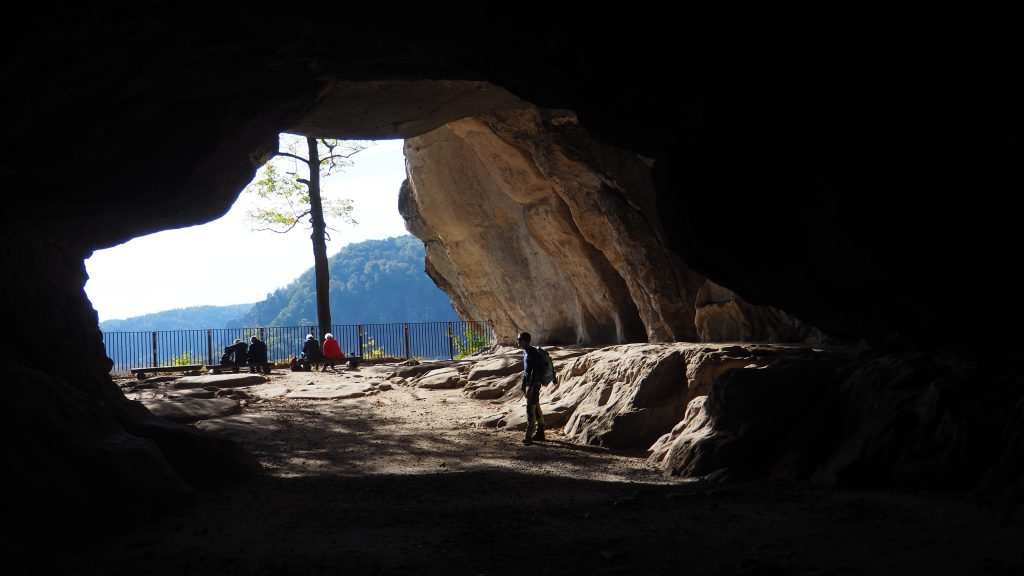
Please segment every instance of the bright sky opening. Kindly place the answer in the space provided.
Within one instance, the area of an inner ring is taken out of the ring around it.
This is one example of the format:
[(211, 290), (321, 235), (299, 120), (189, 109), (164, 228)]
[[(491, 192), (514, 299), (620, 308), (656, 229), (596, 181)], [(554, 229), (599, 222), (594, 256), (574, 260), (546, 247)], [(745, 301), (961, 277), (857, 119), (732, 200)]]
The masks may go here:
[[(203, 305), (226, 305), (258, 302), (275, 290), (288, 284), (314, 265), (308, 225), (300, 224), (286, 234), (250, 231), (245, 221), (246, 212), (252, 205), (255, 195), (243, 193), (225, 216), (208, 224), (150, 234), (108, 249), (97, 251), (86, 262), (89, 279), (85, 289), (101, 321), (126, 318), (159, 311)], [(354, 165), (323, 181), (324, 195), (353, 199), (353, 216), (358, 225), (327, 221), (336, 231), (329, 231), (328, 256), (335, 254), (345, 245), (370, 239), (381, 239), (408, 234), (398, 210), (398, 190), (406, 175), (402, 140), (380, 141), (353, 157)]]

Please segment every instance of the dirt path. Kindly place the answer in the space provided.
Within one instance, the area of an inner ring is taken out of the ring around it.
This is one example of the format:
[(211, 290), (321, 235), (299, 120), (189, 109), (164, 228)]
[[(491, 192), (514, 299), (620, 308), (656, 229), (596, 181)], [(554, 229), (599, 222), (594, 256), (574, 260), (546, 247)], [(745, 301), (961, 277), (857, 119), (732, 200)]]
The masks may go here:
[[(28, 573), (193, 575), (198, 574), (622, 574), (1024, 574), (1024, 528), (1006, 514), (935, 496), (903, 493), (829, 491), (794, 483), (768, 482), (722, 485), (663, 477), (641, 458), (573, 444), (555, 433), (549, 442), (527, 447), (520, 444), (520, 433), (474, 428), (466, 422), (495, 410), (495, 405), (464, 398), (459, 391), (435, 391), (398, 387), (373, 396), (349, 400), (262, 400), (213, 428), (241, 440), (264, 464), (267, 473), (243, 486), (201, 495), (194, 507), (98, 538), (83, 547), (61, 545), (52, 557), (33, 559)], [(276, 373), (269, 386), (328, 383), (344, 377), (383, 382), (384, 368), (366, 368), (357, 375)]]

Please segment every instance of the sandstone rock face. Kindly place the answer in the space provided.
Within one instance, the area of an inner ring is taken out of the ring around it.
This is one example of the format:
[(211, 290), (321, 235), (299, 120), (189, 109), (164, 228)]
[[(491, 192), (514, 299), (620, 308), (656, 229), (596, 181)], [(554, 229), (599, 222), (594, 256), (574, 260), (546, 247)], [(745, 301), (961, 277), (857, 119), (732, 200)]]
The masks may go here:
[(200, 398), (188, 397), (187, 398), (150, 400), (141, 402), (155, 415), (174, 422), (191, 423), (202, 420), (234, 415), (242, 413), (242, 408), (238, 401), (227, 398)]
[[(579, 442), (615, 448), (649, 451), (651, 461), (670, 474), (727, 480), (773, 477), (809, 480), (824, 485), (923, 488), (971, 493), (977, 498), (1015, 505), (1024, 497), (1024, 455), (1019, 425), (1024, 414), (1020, 377), (1014, 368), (985, 366), (950, 355), (881, 354), (869, 348), (836, 347), (822, 350), (804, 345), (756, 344), (734, 345), (676, 343), (623, 345), (604, 348), (550, 348), (559, 382), (542, 388), (541, 403), (548, 430)], [(477, 420), (477, 426), (523, 430), (527, 422), (517, 374), (482, 378), (473, 383), (479, 389), (504, 390), (502, 410)]]
[(748, 303), (728, 289), (707, 280), (698, 290), (695, 305), (695, 324), (701, 342), (806, 342), (821, 343), (827, 338), (819, 330), (802, 322), (781, 310), (768, 306), (756, 306)]
[(285, 395), (291, 399), (336, 400), (354, 398), (359, 398), (379, 393), (379, 389), (368, 383), (339, 382), (328, 385), (319, 384), (315, 387), (309, 386), (299, 387)]
[(461, 375), (456, 368), (444, 368), (431, 371), (416, 380), (416, 386), (429, 389), (444, 389), (457, 388), (462, 385)]
[(686, 345), (670, 346), (642, 344), (608, 348), (573, 360), (564, 368), (565, 380), (559, 384), (559, 390), (553, 391), (550, 399), (555, 409), (573, 407), (564, 429), (568, 436), (589, 444), (599, 444), (614, 448), (622, 448), (650, 442), (681, 419), (687, 390), (686, 371), (683, 349)]
[(461, 317), (492, 321), (499, 341), (510, 341), (520, 329), (532, 332), (537, 343), (564, 343), (696, 340), (693, 302), (702, 279), (690, 271), (662, 242), (648, 162), (639, 156), (598, 143), (580, 127), (571, 113), (531, 108), (462, 119), (406, 142), (409, 185), (401, 191), (400, 208), (409, 229), (426, 243), (428, 273), (450, 294)]
[(187, 376), (174, 379), (173, 383), (173, 387), (177, 389), (198, 388), (209, 386), (214, 386), (219, 388), (232, 387), (241, 387), (265, 383), (269, 379), (261, 375), (251, 374), (226, 374), (214, 375), (193, 376)]
[[(11, 506), (10, 520), (29, 531), (53, 518), (95, 519), (109, 513), (149, 513), (168, 504), (172, 506), (192, 496), (194, 489), (248, 476), (259, 470), (255, 460), (232, 441), (210, 437), (189, 427), (154, 418), (141, 404), (128, 401), (109, 377), (110, 361), (105, 354), (96, 316), (83, 291), (86, 278), (82, 252), (54, 238), (26, 234), (0, 242), (0, 260), (6, 268), (0, 276), (0, 291), (8, 303), (39, 301), (39, 306), (9, 306), (6, 317), (12, 326), (38, 326), (46, 328), (20, 331), (14, 339), (6, 330), (2, 340), (5, 349), (14, 351), (5, 381), (8, 416), (0, 420), (4, 450), (15, 473), (11, 479), (20, 496)], [(136, 486), (142, 491), (134, 503), (125, 503), (119, 487)], [(41, 265), (46, 270), (34, 284), (21, 274)]]
[(982, 499), (1018, 504), (1024, 493), (1024, 456), (1020, 453), (1021, 437), (1016, 424), (1021, 416), (1020, 382), (1015, 370), (998, 367), (987, 367), (951, 356), (939, 357), (917, 354), (875, 354), (863, 350), (780, 357), (766, 365), (725, 371), (713, 383), (706, 395), (692, 399), (682, 420), (650, 447), (651, 460), (672, 474), (738, 479), (758, 477), (804, 478), (826, 485), (897, 486), (969, 492)]
[(722, 372), (705, 394), (690, 401), (684, 418), (668, 433), (651, 446), (651, 459), (670, 473), (700, 476), (714, 473), (735, 478), (746, 478), (769, 475), (773, 467), (778, 467), (775, 473), (781, 476), (799, 477), (807, 474), (806, 463), (821, 455), (818, 442), (828, 443), (823, 430), (814, 430), (815, 426), (835, 416), (821, 409), (827, 406), (832, 374), (841, 362), (834, 358), (823, 360), (805, 357), (784, 357), (765, 365), (744, 367)]
[(505, 353), (482, 362), (475, 363), (468, 373), (467, 379), (471, 382), (488, 378), (508, 376), (514, 374), (521, 374), (523, 369), (522, 362), (523, 352), (517, 351)]
[[(604, 348), (548, 348), (558, 375), (558, 383), (542, 387), (541, 396), (542, 408), (548, 428), (562, 428), (563, 433), (577, 441), (617, 448), (645, 448), (683, 419), (685, 406), (694, 398), (706, 394), (715, 380), (731, 369), (767, 366), (783, 357), (795, 359), (814, 354), (808, 347), (777, 345), (660, 344), (652, 343), (623, 345)], [(522, 397), (519, 388), (521, 373), (496, 380), (494, 387), (504, 389), (505, 414), (481, 424), (513, 428), (526, 426)]]

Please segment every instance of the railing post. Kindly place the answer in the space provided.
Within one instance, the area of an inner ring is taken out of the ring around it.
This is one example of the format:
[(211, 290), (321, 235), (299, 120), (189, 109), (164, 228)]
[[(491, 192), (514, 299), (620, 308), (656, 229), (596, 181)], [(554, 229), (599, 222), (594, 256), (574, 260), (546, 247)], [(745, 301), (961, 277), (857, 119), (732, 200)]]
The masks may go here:
[[(148, 333), (152, 367), (160, 367), (160, 338), (164, 338), (169, 362), (186, 351), (182, 347), (187, 345), (189, 354), (196, 353), (196, 363), (201, 362), (202, 330), (195, 330), (186, 337), (177, 336), (178, 331), (141, 331), (126, 333), (106, 333), (102, 335), (104, 345), (114, 362), (113, 370), (127, 369), (140, 363), (145, 367), (142, 348), (147, 345), (144, 339)], [(434, 339), (440, 327), (440, 336), (448, 339), (449, 358), (454, 359), (456, 354), (470, 351), (463, 344), (467, 337), (476, 343), (479, 338), (486, 338), (486, 343), (493, 346), (495, 342), (494, 326), (488, 321), (468, 322), (439, 321), (422, 324), (424, 333), (416, 337), (424, 341), (416, 343), (417, 353), (425, 354), (434, 359), (443, 359), (444, 345)], [(413, 359), (412, 325), (418, 323), (402, 322), (388, 323), (381, 329), (386, 341), (377, 343), (373, 349), (368, 348), (370, 333), (364, 324), (357, 325), (358, 339), (358, 352), (345, 350), (346, 354), (357, 354), (361, 356), (386, 348), (390, 358), (398, 358), (402, 356), (393, 346), (402, 345), (405, 359)], [(292, 340), (295, 330), (305, 330), (316, 338), (318, 326), (247, 328), (248, 334), (258, 334), (267, 344), (269, 356), (276, 343), (281, 349), (291, 349), (295, 344)], [(236, 329), (215, 330), (206, 328), (206, 361), (208, 366), (218, 362), (222, 352), (214, 349), (214, 341), (227, 337), (230, 341)], [(401, 325), (403, 342), (395, 342), (394, 329)], [(341, 326), (334, 326), (341, 333)], [(345, 325), (346, 331), (352, 325)], [(214, 331), (219, 333), (214, 339)], [(456, 328), (460, 331), (457, 337)]]
[(448, 339), (449, 345), (450, 359), (454, 359), (454, 340), (453, 323), (448, 321)]
[(405, 358), (408, 359), (410, 358), (410, 343), (409, 324), (404, 322), (404, 340)]

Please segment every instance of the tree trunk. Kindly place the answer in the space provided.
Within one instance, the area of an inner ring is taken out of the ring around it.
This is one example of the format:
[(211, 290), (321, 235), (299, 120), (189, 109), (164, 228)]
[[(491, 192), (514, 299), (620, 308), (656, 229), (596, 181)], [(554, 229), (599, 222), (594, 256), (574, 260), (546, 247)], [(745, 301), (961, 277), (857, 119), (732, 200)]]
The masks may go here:
[(317, 306), (317, 316), (320, 333), (319, 338), (322, 344), (324, 335), (331, 331), (331, 318), (329, 300), (329, 273), (326, 244), (326, 225), (324, 220), (320, 190), (320, 160), (318, 150), (318, 143), (315, 138), (307, 137), (309, 172), (309, 191), (312, 229), (311, 238), (313, 246), (315, 274), (315, 286)]

